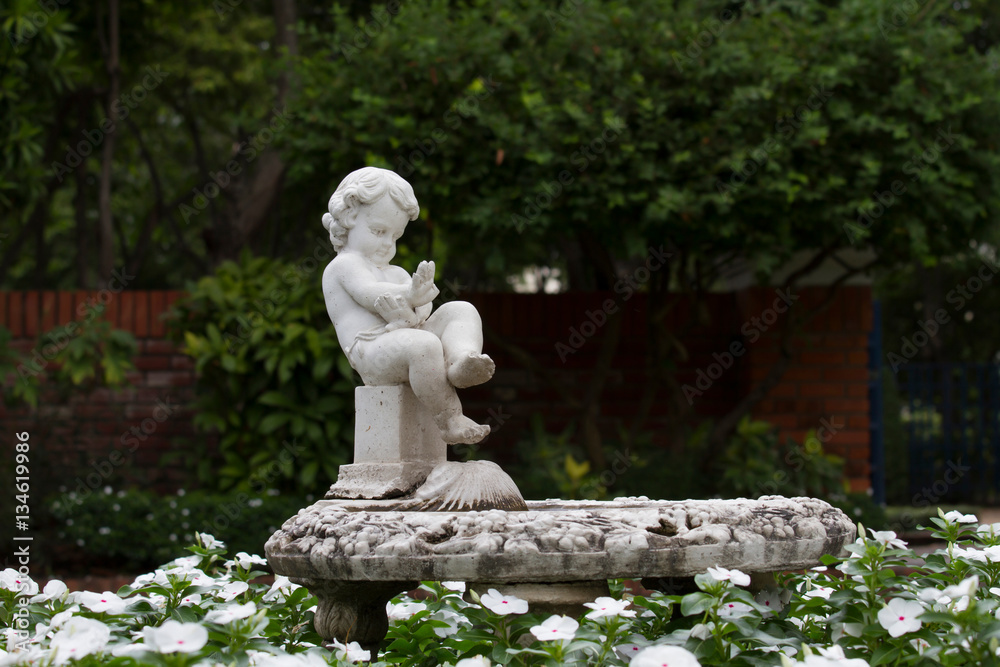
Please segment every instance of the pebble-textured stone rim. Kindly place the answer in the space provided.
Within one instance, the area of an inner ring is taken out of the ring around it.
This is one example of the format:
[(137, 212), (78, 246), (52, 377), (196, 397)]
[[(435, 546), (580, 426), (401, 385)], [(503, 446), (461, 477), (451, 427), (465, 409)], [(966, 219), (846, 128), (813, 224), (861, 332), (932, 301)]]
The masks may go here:
[(392, 501), (320, 501), (291, 517), (268, 541), (264, 550), (276, 574), (315, 580), (366, 581), (439, 580), (499, 582), (555, 582), (625, 578), (693, 576), (714, 565), (756, 573), (800, 569), (818, 565), (823, 554), (837, 555), (855, 538), (856, 526), (843, 512), (818, 499), (769, 496), (760, 499), (653, 501), (643, 497), (601, 502), (549, 500), (528, 502), (528, 511), (428, 512), (394, 511)]

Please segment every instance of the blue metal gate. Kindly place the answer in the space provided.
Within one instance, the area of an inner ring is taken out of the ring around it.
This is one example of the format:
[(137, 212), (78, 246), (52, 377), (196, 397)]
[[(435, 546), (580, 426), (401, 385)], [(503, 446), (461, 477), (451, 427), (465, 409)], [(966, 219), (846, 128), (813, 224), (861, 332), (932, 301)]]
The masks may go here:
[(897, 378), (900, 388), (907, 398), (904, 407), (903, 422), (908, 431), (909, 479), (911, 492), (915, 499), (925, 499), (929, 505), (937, 502), (995, 504), (1000, 496), (1000, 365), (987, 363), (953, 363), (931, 364), (911, 362), (900, 368)]

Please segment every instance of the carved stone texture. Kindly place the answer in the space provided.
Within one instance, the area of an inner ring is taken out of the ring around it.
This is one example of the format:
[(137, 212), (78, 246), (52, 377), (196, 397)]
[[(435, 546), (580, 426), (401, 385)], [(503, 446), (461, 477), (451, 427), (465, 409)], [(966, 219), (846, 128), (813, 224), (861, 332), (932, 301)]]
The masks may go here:
[(344, 643), (355, 641), (370, 652), (374, 659), (388, 630), (387, 603), (398, 594), (416, 588), (420, 582), (350, 582), (293, 578), (294, 583), (305, 586), (317, 596), (318, 604), (314, 619), (314, 625), (318, 633), (327, 640), (336, 639)]
[(351, 581), (454, 580), (501, 583), (595, 581), (612, 578), (689, 577), (716, 566), (759, 572), (799, 569), (816, 565), (823, 554), (838, 554), (855, 536), (855, 525), (841, 511), (818, 499), (771, 496), (759, 500), (653, 501), (643, 498), (618, 499), (611, 502), (547, 501), (527, 503), (528, 511), (436, 512), (401, 511), (395, 501), (320, 501), (289, 519), (269, 540), (265, 548), (274, 572), (294, 577)]

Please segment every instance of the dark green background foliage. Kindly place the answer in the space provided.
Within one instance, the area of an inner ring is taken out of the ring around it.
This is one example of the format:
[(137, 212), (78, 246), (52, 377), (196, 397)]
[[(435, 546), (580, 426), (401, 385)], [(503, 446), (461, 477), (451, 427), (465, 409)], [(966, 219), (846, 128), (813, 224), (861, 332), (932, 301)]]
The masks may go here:
[(116, 566), (130, 572), (156, 566), (177, 557), (181, 545), (195, 543), (194, 532), (208, 533), (227, 543), (230, 553), (263, 554), (263, 544), (283, 522), (312, 499), (296, 495), (273, 495), (266, 492), (255, 494), (190, 492), (183, 495), (162, 497), (145, 490), (109, 492), (99, 490), (82, 498), (67, 494), (55, 498), (47, 505), (55, 524), (53, 532), (59, 543), (73, 546), (72, 562), (91, 561), (104, 567)]
[(214, 275), (201, 279), (176, 306), (171, 331), (196, 362), (198, 398), (193, 405), (195, 425), (207, 433), (219, 433), (218, 453), (202, 451), (198, 468), (200, 481), (224, 489), (237, 485), (244, 487), (256, 478), (276, 476), (271, 472), (278, 465), (278, 486), (311, 490), (327, 487), (336, 477), (338, 466), (350, 461), (353, 441), (353, 376), (330, 325), (315, 269), (268, 259), (244, 257), (238, 262), (224, 263)]

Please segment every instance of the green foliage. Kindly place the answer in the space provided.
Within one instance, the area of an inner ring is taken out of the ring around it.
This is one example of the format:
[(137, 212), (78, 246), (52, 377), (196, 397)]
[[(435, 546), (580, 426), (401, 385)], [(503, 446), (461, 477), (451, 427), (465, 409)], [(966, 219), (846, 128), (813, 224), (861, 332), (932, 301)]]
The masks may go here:
[(112, 328), (109, 322), (96, 316), (100, 311), (90, 311), (89, 316), (79, 322), (73, 322), (40, 335), (31, 352), (19, 355), (10, 345), (12, 338), (10, 331), (0, 325), (0, 380), (7, 378), (7, 385), (3, 393), (4, 401), (9, 405), (26, 404), (37, 407), (42, 391), (49, 388), (55, 392), (59, 400), (65, 400), (72, 393), (86, 393), (100, 386), (116, 388), (128, 385), (127, 373), (135, 368), (132, 363), (137, 347), (133, 334), (129, 332)]
[(804, 444), (800, 445), (787, 437), (783, 445), (775, 427), (766, 421), (753, 421), (748, 417), (741, 421), (715, 468), (720, 475), (721, 481), (717, 490), (723, 497), (743, 497), (756, 498), (763, 495), (808, 496), (825, 497), (843, 489), (843, 459), (825, 452), (814, 431), (809, 433)]
[(353, 375), (331, 326), (316, 276), (296, 265), (245, 255), (239, 261), (222, 264), (215, 274), (201, 279), (176, 306), (170, 334), (184, 345), (183, 350), (194, 358), (198, 375), (193, 415), (196, 428), (219, 435), (219, 453), (195, 452), (199, 479), (217, 488), (246, 487), (252, 478), (276, 466), (284, 488), (316, 489), (333, 482), (339, 466), (349, 461), (353, 440)]
[(596, 476), (591, 473), (590, 465), (581, 449), (572, 444), (574, 428), (571, 424), (559, 434), (547, 433), (541, 414), (532, 414), (530, 435), (517, 444), (519, 460), (511, 469), (510, 473), (526, 499), (544, 499), (554, 497), (577, 499), (584, 497), (604, 497), (603, 493), (583, 495), (584, 488), (595, 488), (598, 483)]
[[(362, 49), (348, 52), (357, 25), (335, 9), (334, 30), (306, 29), (300, 66), (302, 119), (288, 138), (296, 178), (326, 173), (330, 186), (359, 163), (386, 166), (410, 176), (427, 221), (446, 220), (446, 266), (472, 262), (501, 278), (522, 264), (550, 260), (571, 239), (586, 239), (616, 260), (644, 255), (647, 247), (670, 242), (689, 263), (703, 259), (692, 279), (714, 276), (708, 268), (731, 251), (753, 259), (761, 274), (771, 273), (800, 249), (873, 247), (884, 266), (951, 254), (985, 231), (997, 215), (998, 129), (993, 119), (1000, 97), (1000, 79), (988, 70), (987, 57), (964, 41), (977, 26), (980, 14), (944, 3), (895, 31), (879, 27), (898, 7), (896, 0), (854, 1), (787, 0), (734, 4), (724, 1), (562, 3), (557, 9), (542, 0), (475, 1), (460, 5), (440, 0), (408, 4)], [(882, 217), (858, 232), (844, 229), (897, 179), (907, 187)], [(931, 163), (912, 162), (944, 130), (954, 141)], [(470, 238), (479, 240), (485, 257), (464, 254)]]
[(235, 552), (260, 553), (266, 541), (288, 517), (294, 515), (303, 504), (303, 497), (277, 494), (273, 489), (262, 489), (260, 493), (251, 495), (243, 492), (216, 494), (197, 491), (175, 496), (162, 497), (147, 490), (133, 489), (114, 491), (108, 486), (81, 497), (76, 491), (49, 499), (45, 504), (54, 521), (55, 542), (75, 545), (74, 557), (88, 563), (114, 564), (126, 571), (137, 571), (164, 562), (177, 552), (179, 545), (194, 542), (196, 532), (209, 533), (228, 543)]

